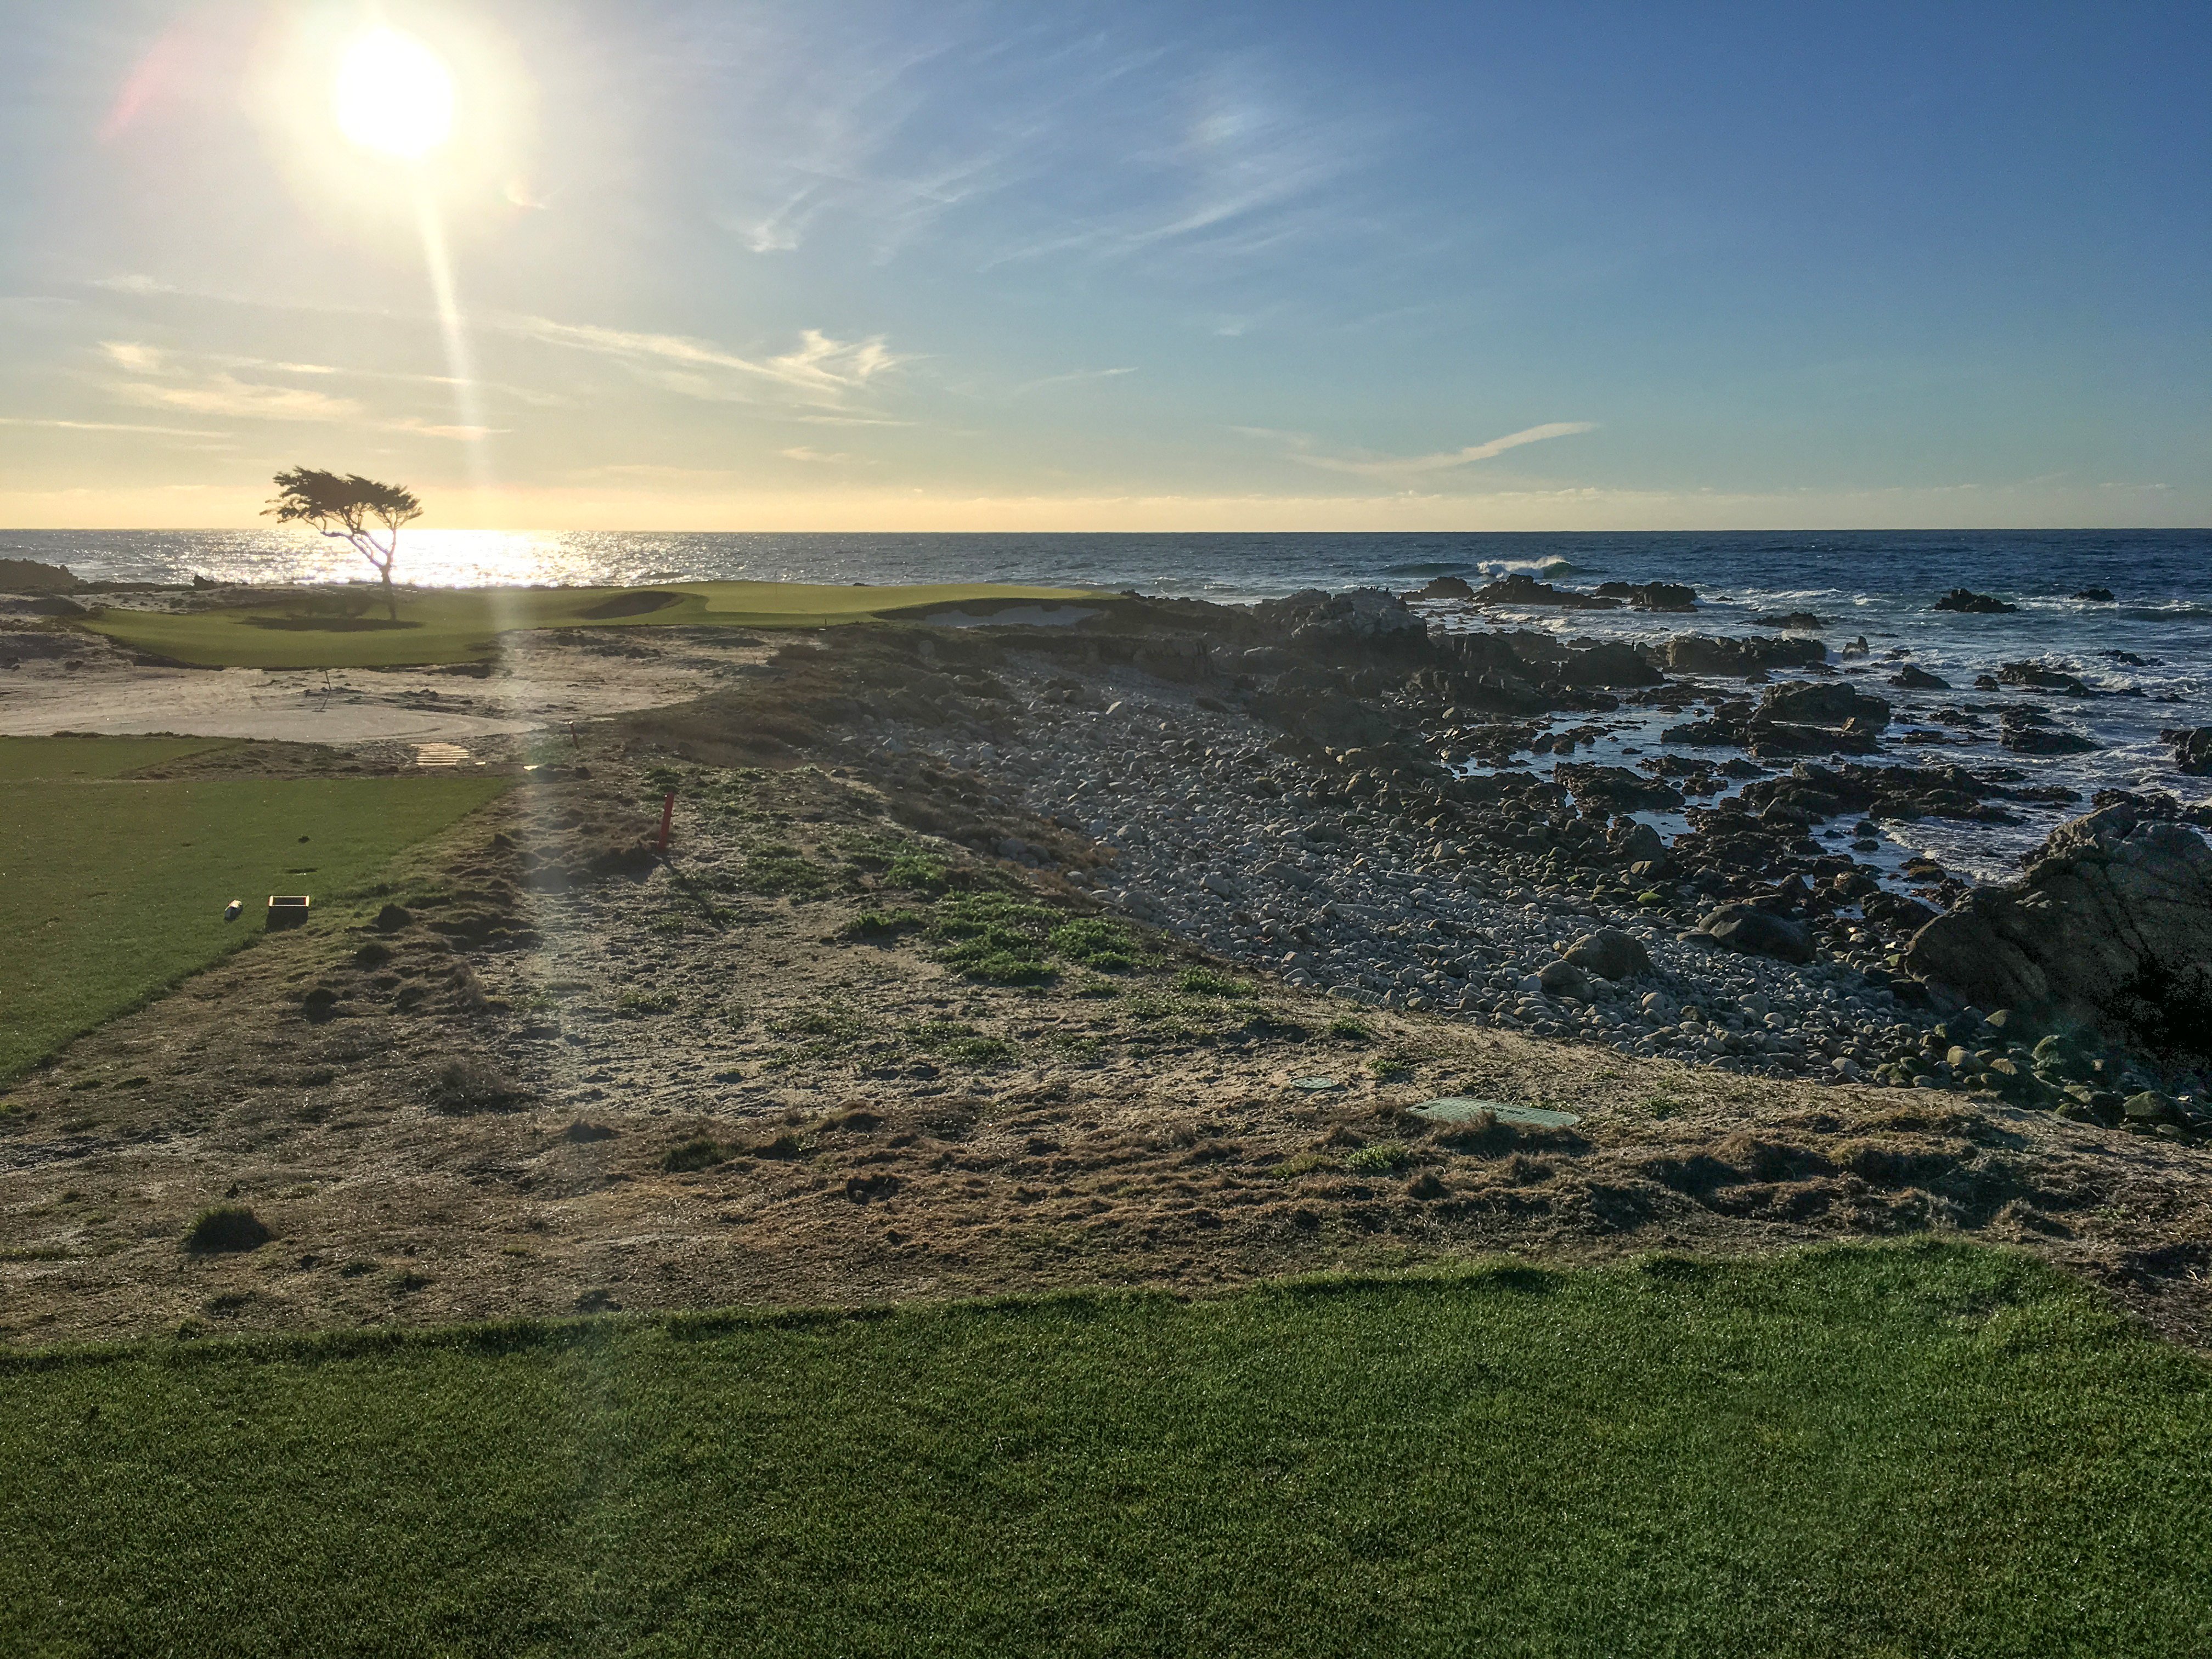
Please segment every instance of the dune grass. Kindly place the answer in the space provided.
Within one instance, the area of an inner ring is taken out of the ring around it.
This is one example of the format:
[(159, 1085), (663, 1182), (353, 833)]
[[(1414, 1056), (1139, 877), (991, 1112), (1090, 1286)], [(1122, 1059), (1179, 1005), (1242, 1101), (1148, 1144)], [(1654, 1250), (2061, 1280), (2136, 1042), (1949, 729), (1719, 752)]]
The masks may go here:
[(840, 586), (764, 581), (670, 583), (647, 588), (501, 588), (401, 590), (398, 625), (386, 621), (380, 601), (358, 616), (306, 611), (278, 602), (177, 614), (110, 608), (82, 624), (135, 649), (186, 664), (276, 669), (395, 665), (485, 660), (494, 653), (497, 635), (508, 631), (589, 626), (728, 625), (758, 628), (820, 625), (860, 620), (917, 606), (993, 600), (1069, 600), (1087, 597), (1083, 590), (986, 584), (933, 584), (893, 586)]
[(2016, 1255), (1927, 1243), (1717, 1264), (1664, 1259), (1600, 1271), (1517, 1267), (1265, 1288), (1194, 1305), (1137, 1293), (1014, 1300), (859, 1316), (685, 1317), (242, 1342), (175, 1342), (0, 1361), (0, 1648), (46, 1654), (350, 1654), (2165, 1655), (2212, 1650), (2212, 1395), (2203, 1362), (2124, 1328), (2078, 1285)]
[[(17, 744), (46, 744), (47, 765), (64, 757), (50, 739), (0, 739), (0, 1081), (10, 1078), (77, 1034), (129, 1008), (260, 933), (271, 892), (308, 892), (324, 907), (373, 878), (401, 848), (438, 832), (500, 792), (505, 781), (477, 778), (100, 780), (97, 769), (146, 750), (143, 739), (78, 739), (76, 744), (115, 743), (114, 757), (82, 758), (94, 775), (27, 778), (8, 769), (43, 763), (17, 757)], [(240, 919), (225, 922), (221, 912), (233, 897), (245, 902)]]

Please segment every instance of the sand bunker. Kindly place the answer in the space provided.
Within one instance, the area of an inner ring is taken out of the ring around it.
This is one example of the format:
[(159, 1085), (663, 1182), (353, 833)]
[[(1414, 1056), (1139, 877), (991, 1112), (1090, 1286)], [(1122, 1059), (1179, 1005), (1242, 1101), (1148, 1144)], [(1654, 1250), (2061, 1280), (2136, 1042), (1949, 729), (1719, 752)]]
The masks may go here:
[(337, 744), (382, 740), (422, 744), (459, 743), (684, 701), (711, 690), (738, 668), (764, 659), (766, 649), (748, 641), (701, 644), (679, 653), (630, 653), (550, 635), (510, 641), (495, 671), (483, 678), (432, 669), (222, 670), (144, 666), (88, 640), (72, 669), (63, 661), (27, 661), (0, 677), (0, 736), (32, 736), (68, 731), (118, 735), (149, 732)]

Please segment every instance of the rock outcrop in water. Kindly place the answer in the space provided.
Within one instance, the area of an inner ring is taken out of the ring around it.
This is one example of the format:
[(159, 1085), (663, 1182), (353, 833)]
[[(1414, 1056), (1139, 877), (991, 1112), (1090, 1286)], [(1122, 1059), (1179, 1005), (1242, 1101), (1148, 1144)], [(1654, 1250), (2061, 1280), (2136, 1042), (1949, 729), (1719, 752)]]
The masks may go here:
[(1684, 584), (1656, 580), (1636, 585), (1616, 581), (1601, 582), (1595, 591), (1599, 598), (1624, 599), (1634, 609), (1650, 611), (1676, 613), (1695, 611), (1697, 599), (1696, 590)]
[(2171, 745), (2177, 769), (2187, 775), (2212, 775), (2212, 727), (2166, 729), (2160, 732), (2160, 740)]
[(1978, 593), (1961, 587), (1952, 590), (1934, 603), (1933, 609), (1967, 614), (1996, 614), (2017, 612), (2018, 607), (1990, 595)]
[(1593, 610), (1613, 610), (1622, 608), (1623, 599), (1597, 596), (1555, 587), (1524, 574), (1516, 573), (1490, 582), (1472, 595), (1474, 604)]
[(1905, 965), (1916, 977), (1944, 985), (1984, 1007), (2011, 1006), (2059, 1021), (2077, 1023), (2155, 1050), (2199, 1055), (2212, 1052), (2212, 849), (2194, 829), (2155, 817), (2134, 802), (2106, 807), (2054, 831), (2020, 881), (1974, 889), (1949, 913), (1923, 926), (1908, 947)]

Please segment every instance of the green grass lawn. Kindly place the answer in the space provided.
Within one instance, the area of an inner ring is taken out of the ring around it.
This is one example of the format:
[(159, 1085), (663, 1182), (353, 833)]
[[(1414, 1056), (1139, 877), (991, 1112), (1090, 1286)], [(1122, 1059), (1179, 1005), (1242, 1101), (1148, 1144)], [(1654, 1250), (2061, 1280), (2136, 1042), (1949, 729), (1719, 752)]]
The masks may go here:
[[(168, 757), (146, 752), (157, 739), (0, 739), (0, 1081), (14, 1075), (74, 1036), (131, 1006), (259, 933), (271, 892), (310, 892), (319, 907), (370, 881), (402, 848), (435, 834), (498, 793), (503, 781), (479, 778), (100, 780), (100, 769)], [(71, 757), (70, 744), (116, 744), (112, 753)], [(226, 923), (221, 911), (232, 897), (246, 902), (241, 919)], [(66, 765), (90, 769), (90, 778), (51, 770)], [(17, 744), (43, 745), (27, 757)]]
[(950, 1306), (864, 1317), (688, 1318), (246, 1342), (177, 1342), (0, 1362), (0, 1651), (50, 1654), (853, 1655), (2177, 1655), (2212, 1652), (2212, 1375), (2200, 1360), (2125, 1328), (2081, 1287), (2023, 1258), (1960, 1245), (1825, 1251), (1725, 1266), (1665, 1260), (1600, 1271), (1522, 1268), (1266, 1289), (1193, 1305), (1134, 1293)]
[(920, 605), (1010, 599), (1068, 600), (1091, 597), (1085, 590), (984, 584), (939, 584), (894, 586), (821, 585), (765, 581), (672, 583), (648, 588), (501, 588), (401, 590), (398, 626), (387, 623), (380, 599), (362, 616), (295, 615), (277, 603), (176, 615), (118, 609), (100, 611), (82, 625), (137, 649), (193, 665), (287, 668), (374, 666), (481, 660), (491, 656), (497, 635), (507, 631), (580, 626), (724, 625), (752, 627), (811, 626), (857, 620)]
[(12, 784), (30, 780), (112, 778), (183, 757), (226, 745), (226, 739), (206, 738), (58, 736), (0, 738), (0, 783)]

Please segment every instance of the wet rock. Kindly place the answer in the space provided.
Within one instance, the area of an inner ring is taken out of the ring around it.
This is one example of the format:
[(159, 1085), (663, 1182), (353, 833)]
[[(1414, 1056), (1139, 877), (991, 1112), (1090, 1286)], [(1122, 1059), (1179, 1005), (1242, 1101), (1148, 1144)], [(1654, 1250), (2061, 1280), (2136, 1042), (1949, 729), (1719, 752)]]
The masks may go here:
[(1424, 599), (1468, 599), (1474, 596), (1474, 589), (1463, 579), (1456, 576), (1443, 575), (1433, 579), (1411, 597)]
[(1684, 805), (1684, 797), (1678, 790), (1627, 769), (1589, 763), (1562, 763), (1554, 769), (1553, 781), (1570, 790), (1577, 805), (1586, 811), (1598, 807), (1612, 812), (1674, 810)]
[(1694, 611), (1697, 597), (1695, 590), (1686, 585), (1656, 580), (1638, 585), (1615, 581), (1601, 583), (1595, 592), (1600, 598), (1626, 599), (1632, 608), (1649, 611), (1677, 613)]
[(2088, 685), (2076, 676), (2047, 668), (2039, 664), (2026, 661), (2001, 664), (1997, 677), (2001, 684), (2025, 686), (2059, 691), (2069, 696), (2087, 697), (2096, 694)]
[(2072, 754), (2094, 751), (2100, 746), (2081, 734), (2054, 726), (2038, 711), (2019, 706), (2007, 708), (2001, 718), (2000, 744), (2006, 749), (2019, 753), (2045, 755)]
[(2187, 775), (2212, 775), (2212, 727), (2166, 729), (2160, 733), (2160, 740), (2172, 746), (2176, 769)]
[(1525, 574), (1516, 573), (1492, 581), (1473, 593), (1472, 598), (1476, 604), (1571, 609), (1608, 610), (1623, 608), (1624, 599), (1613, 597), (1603, 597), (1557, 588)]
[(1828, 624), (1815, 614), (1803, 611), (1794, 611), (1759, 617), (1753, 619), (1753, 625), (1778, 629), (1789, 632), (1818, 633)]
[(1976, 614), (2015, 613), (2019, 607), (1987, 594), (1977, 593), (1962, 587), (1954, 588), (1934, 603), (1933, 609), (1955, 612)]
[(1771, 636), (1717, 636), (1692, 634), (1674, 636), (1667, 644), (1667, 668), (1674, 672), (1741, 677), (1757, 669), (1805, 665), (1826, 660), (1826, 647), (1817, 640)]
[(1563, 962), (1588, 974), (1614, 981), (1650, 974), (1653, 965), (1648, 949), (1634, 936), (1619, 929), (1607, 927), (1576, 939), (1564, 956)]
[(1897, 688), (1911, 690), (1946, 690), (1952, 689), (1949, 682), (1938, 676), (1906, 663), (1888, 683)]
[(1739, 902), (1721, 906), (1702, 918), (1697, 928), (1731, 951), (1771, 957), (1796, 964), (1811, 961), (1814, 953), (1811, 936), (1800, 924)]
[(2212, 849), (2191, 828), (2149, 817), (2128, 804), (2105, 808), (2055, 830), (2020, 881), (1977, 888), (1915, 935), (1905, 959), (1907, 969), (1923, 981), (1941, 983), (1980, 1004), (2030, 1010), (2048, 1019), (2076, 1021), (2154, 1048), (2212, 1054)]
[(2100, 586), (2094, 586), (2077, 591), (2069, 597), (2075, 600), (2100, 603), (2115, 603), (2115, 595), (2111, 589)]
[(1772, 687), (1763, 694), (1754, 716), (1754, 725), (1776, 722), (1839, 729), (1857, 721), (1878, 732), (1889, 725), (1893, 708), (1886, 700), (1860, 691), (1855, 686), (1842, 681), (1795, 683)]

